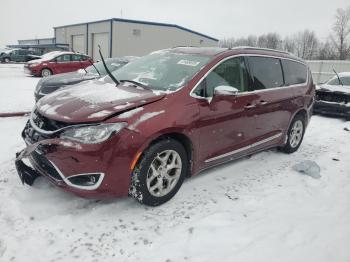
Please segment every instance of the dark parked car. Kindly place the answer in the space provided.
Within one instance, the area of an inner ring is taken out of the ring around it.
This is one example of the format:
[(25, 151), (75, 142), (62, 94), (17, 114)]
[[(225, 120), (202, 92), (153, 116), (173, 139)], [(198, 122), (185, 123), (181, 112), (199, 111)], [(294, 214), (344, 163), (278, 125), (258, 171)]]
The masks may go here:
[(9, 49), (11, 50), (6, 50), (1, 53), (0, 56), (0, 61), (4, 63), (15, 62), (27, 62), (36, 59), (40, 58), (40, 56), (41, 54), (36, 51), (25, 49)]
[[(98, 62), (90, 66), (85, 69), (80, 69), (76, 71), (72, 72), (66, 73), (50, 76), (40, 79), (36, 86), (34, 95), (36, 101), (37, 101), (44, 96), (53, 92), (63, 87), (76, 84), (86, 80), (90, 80), (102, 77), (108, 75), (104, 67), (102, 62)], [(114, 71), (120, 68), (130, 62), (136, 59), (136, 57), (130, 57), (112, 58), (106, 59), (106, 64), (110, 71)]]
[(320, 114), (343, 117), (350, 122), (350, 73), (345, 71), (344, 73), (340, 73), (330, 79), (324, 84), (316, 88), (316, 99), (314, 107), (314, 112)]
[[(179, 47), (152, 53), (126, 65), (113, 73), (114, 81), (109, 77), (83, 82), (71, 88), (59, 90), (39, 100), (21, 134), (28, 146), (16, 157), (16, 167), (22, 181), (31, 185), (37, 176), (42, 175), (59, 187), (84, 197), (100, 198), (132, 195), (139, 201), (147, 205), (159, 205), (171, 199), (179, 189), (184, 179), (210, 167), (276, 146), (286, 153), (294, 153), (301, 144), (312, 111), (315, 90), (310, 71), (304, 61), (287, 53), (263, 49), (243, 48), (226, 49), (222, 48), (203, 48)], [(32, 167), (24, 163), (25, 156), (29, 158)]]
[(54, 74), (58, 74), (76, 71), (76, 70), (85, 68), (89, 66), (93, 63), (92, 59), (89, 56), (78, 53), (59, 51), (54, 51), (44, 55), (39, 59), (32, 61), (28, 62), (24, 67), (25, 72), (31, 75), (35, 76), (39, 76), (46, 77)]

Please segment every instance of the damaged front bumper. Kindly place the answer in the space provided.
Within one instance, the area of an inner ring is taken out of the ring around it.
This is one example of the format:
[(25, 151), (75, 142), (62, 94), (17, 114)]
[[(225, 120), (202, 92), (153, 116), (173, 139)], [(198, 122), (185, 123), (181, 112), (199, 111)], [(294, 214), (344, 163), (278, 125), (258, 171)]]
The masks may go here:
[(84, 144), (77, 142), (60, 138), (60, 137), (41, 134), (32, 128), (31, 124), (29, 121), (22, 133), (22, 136), (27, 145), (25, 149), (16, 154), (15, 166), (18, 174), (23, 184), (32, 185), (38, 176), (44, 176), (54, 185), (64, 190), (75, 194), (82, 197), (97, 199), (113, 197), (122, 197), (127, 196), (130, 183), (130, 164), (137, 148), (132, 150), (124, 141), (128, 141), (128, 139), (121, 139), (120, 136), (113, 136), (103, 143), (95, 144)]
[(29, 145), (24, 149), (16, 154), (15, 166), (18, 174), (22, 183), (23, 184), (27, 184), (31, 186), (34, 182), (36, 178), (40, 176), (40, 173), (30, 166), (24, 163), (23, 159), (28, 157), (36, 150), (39, 145), (50, 144), (57, 141), (55, 140), (57, 139), (50, 139), (52, 140), (48, 140), (41, 142), (39, 142)]
[(327, 115), (334, 116), (343, 117), (347, 119), (350, 119), (350, 103), (341, 103), (331, 102), (327, 101), (317, 100), (314, 105), (314, 110), (313, 108), (314, 113), (322, 114)]
[(26, 184), (32, 186), (36, 178), (40, 176), (40, 175), (36, 170), (29, 166), (24, 163), (21, 159), (17, 159), (17, 157), (21, 154), (19, 153), (16, 154), (15, 166), (20, 179), (22, 183), (22, 184)]
[[(23, 184), (32, 185), (37, 177), (43, 175), (49, 178), (55, 185), (62, 187), (68, 187), (79, 190), (96, 190), (101, 184), (104, 178), (104, 173), (99, 172), (89, 173), (84, 173), (65, 176), (56, 165), (45, 156), (46, 152), (46, 149), (42, 150), (46, 146), (57, 146), (62, 145), (75, 148), (74, 144), (62, 142), (60, 139), (47, 139), (27, 146), (26, 148), (16, 154), (15, 166), (18, 174)], [(26, 159), (30, 160), (28, 165), (22, 160)]]

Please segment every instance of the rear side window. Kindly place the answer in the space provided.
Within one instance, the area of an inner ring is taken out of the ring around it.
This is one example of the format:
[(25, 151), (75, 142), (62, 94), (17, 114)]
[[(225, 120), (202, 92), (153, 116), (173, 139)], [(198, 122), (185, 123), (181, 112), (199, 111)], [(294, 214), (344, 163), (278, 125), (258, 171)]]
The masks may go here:
[(88, 57), (83, 55), (81, 55), (73, 54), (72, 57), (72, 61), (87, 61), (88, 59)]
[(87, 56), (81, 55), (81, 61), (85, 61), (89, 60), (89, 57)]
[(285, 80), (285, 84), (286, 86), (300, 84), (305, 83), (307, 78), (307, 67), (304, 65), (300, 63), (293, 61), (282, 59), (282, 63), (284, 74)]
[(248, 57), (248, 61), (251, 73), (252, 79), (253, 77), (253, 82), (250, 88), (253, 90), (259, 90), (263, 89), (270, 88), (280, 87), (284, 85), (283, 76), (280, 60), (276, 58), (264, 57)]

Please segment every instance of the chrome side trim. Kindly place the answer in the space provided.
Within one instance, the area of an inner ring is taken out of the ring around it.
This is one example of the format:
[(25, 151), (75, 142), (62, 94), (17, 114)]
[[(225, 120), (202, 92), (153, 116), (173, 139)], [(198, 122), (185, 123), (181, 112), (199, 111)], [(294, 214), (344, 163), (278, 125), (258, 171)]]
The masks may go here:
[[(64, 182), (69, 186), (80, 189), (85, 190), (94, 190), (98, 188), (101, 184), (104, 178), (105, 174), (103, 173), (88, 173), (78, 174), (67, 177), (65, 177), (58, 167), (52, 162), (53, 161), (48, 160), (53, 166), (56, 170)], [(70, 178), (78, 176), (91, 175), (94, 174), (98, 174), (100, 175), (98, 180), (95, 185), (89, 186), (79, 186), (74, 184), (69, 181), (69, 177)]]
[(205, 163), (207, 163), (227, 157), (238, 153), (255, 147), (273, 140), (278, 138), (282, 136), (282, 132), (262, 140), (252, 144), (227, 153), (205, 160)]
[[(212, 97), (208, 98), (197, 96), (199, 95), (194, 94), (194, 91), (202, 82), (214, 69), (227, 60), (238, 57), (245, 57), (249, 56), (264, 57), (274, 58), (284, 60), (288, 60), (299, 63), (307, 67), (308, 68), (307, 64), (301, 61), (294, 59), (290, 58), (286, 58), (278, 56), (269, 55), (255, 54), (239, 54), (235, 55), (229, 56), (220, 61), (207, 72), (196, 84), (191, 90), (190, 92), (190, 96), (194, 98), (199, 99), (206, 100), (210, 102), (212, 98)], [(236, 97), (247, 94), (253, 93), (257, 93), (267, 91), (282, 89), (293, 87), (304, 86), (309, 82), (309, 70), (307, 70), (307, 75), (306, 80), (304, 83), (293, 85), (291, 85), (280, 87), (271, 88), (258, 90), (241, 92), (236, 95)]]

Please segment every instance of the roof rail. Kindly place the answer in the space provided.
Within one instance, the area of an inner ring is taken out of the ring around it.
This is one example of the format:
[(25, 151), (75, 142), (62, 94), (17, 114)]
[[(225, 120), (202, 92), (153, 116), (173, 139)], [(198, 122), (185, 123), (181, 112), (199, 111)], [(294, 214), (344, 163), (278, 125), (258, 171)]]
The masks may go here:
[(230, 48), (231, 50), (234, 49), (243, 49), (256, 50), (271, 51), (290, 55), (290, 53), (286, 51), (279, 50), (266, 48), (257, 47), (245, 46), (239, 46)]

